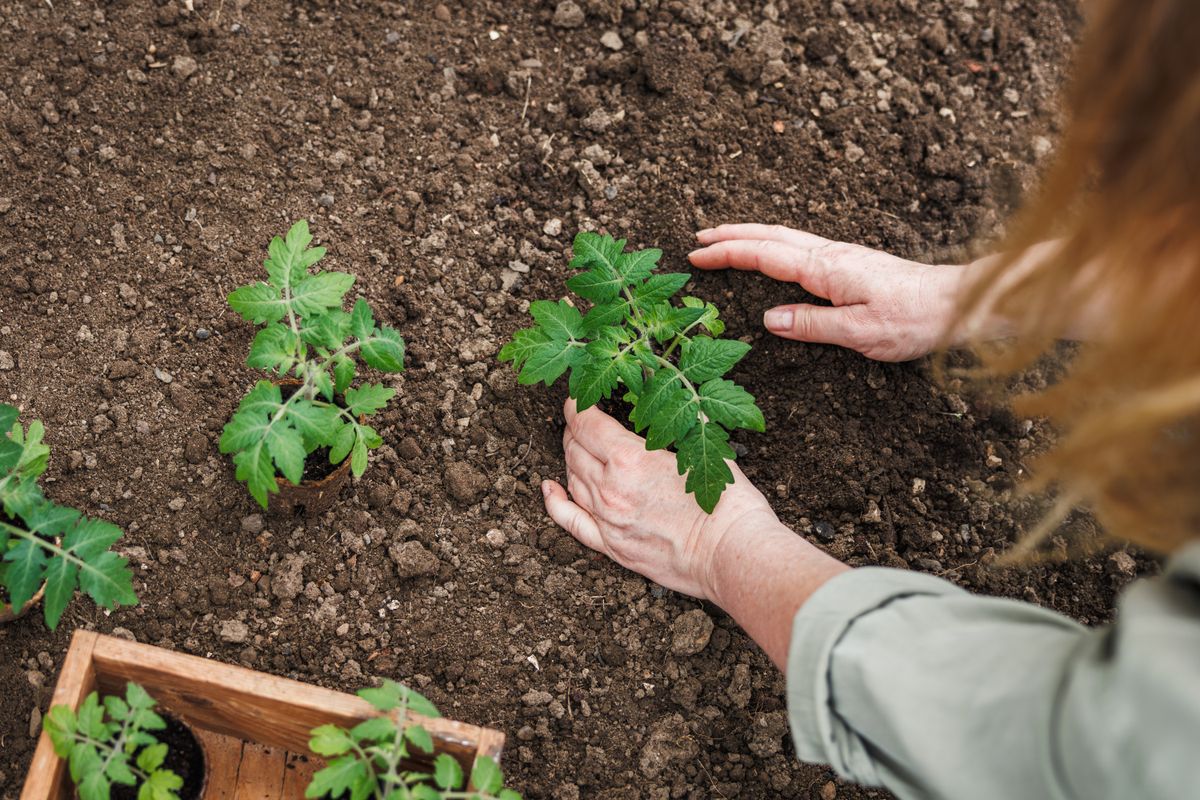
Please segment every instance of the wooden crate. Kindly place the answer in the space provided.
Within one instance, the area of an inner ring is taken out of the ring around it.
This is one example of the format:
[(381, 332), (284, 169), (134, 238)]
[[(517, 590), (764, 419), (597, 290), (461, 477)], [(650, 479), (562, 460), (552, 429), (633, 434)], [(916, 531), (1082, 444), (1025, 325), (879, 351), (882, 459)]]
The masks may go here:
[[(204, 745), (209, 768), (205, 799), (267, 800), (301, 798), (310, 775), (323, 764), (308, 750), (309, 731), (327, 722), (349, 728), (378, 712), (358, 697), (230, 665), (86, 631), (75, 632), (51, 704), (78, 707), (90, 692), (122, 693), (128, 680), (141, 684), (164, 710), (191, 725)], [(435, 752), (454, 755), (468, 775), (477, 755), (499, 760), (505, 737), (498, 731), (443, 719), (430, 719), (411, 715), (429, 731), (435, 743)], [(20, 800), (69, 800), (74, 794), (64, 763), (56, 756), (46, 731), (42, 731)]]

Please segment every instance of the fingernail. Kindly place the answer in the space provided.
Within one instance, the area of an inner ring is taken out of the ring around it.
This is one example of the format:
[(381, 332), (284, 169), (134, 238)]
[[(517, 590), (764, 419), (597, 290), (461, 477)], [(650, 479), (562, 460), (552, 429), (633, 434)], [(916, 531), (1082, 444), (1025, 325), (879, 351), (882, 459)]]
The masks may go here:
[(770, 309), (764, 315), (764, 323), (768, 330), (776, 332), (786, 331), (790, 331), (793, 324), (794, 312), (789, 309)]
[(541, 484), (541, 489), (544, 497), (548, 498), (551, 493), (551, 482), (545, 479)]
[(692, 251), (688, 255), (689, 260), (696, 255), (704, 250), (706, 248), (698, 248)]
[(697, 238), (703, 237), (705, 235), (710, 233), (715, 229), (711, 228), (707, 228), (701, 230), (696, 233)]

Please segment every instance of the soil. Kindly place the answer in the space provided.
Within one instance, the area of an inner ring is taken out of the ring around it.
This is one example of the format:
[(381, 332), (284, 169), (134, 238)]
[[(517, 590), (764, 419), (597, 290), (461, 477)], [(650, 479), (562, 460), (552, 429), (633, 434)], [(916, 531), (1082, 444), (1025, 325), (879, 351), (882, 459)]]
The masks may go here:
[[(206, 770), (204, 752), (199, 742), (188, 726), (168, 715), (163, 716), (168, 726), (163, 730), (154, 733), (157, 742), (168, 745), (168, 754), (161, 768), (175, 772), (183, 781), (182, 787), (179, 791), (180, 800), (196, 800), (200, 795), (205, 783)], [(138, 793), (135, 788), (115, 784), (112, 788), (112, 797), (116, 800), (136, 800)]]
[[(737, 220), (783, 223), (925, 260), (957, 261), (995, 234), (1051, 149), (1057, 130), (1055, 95), (1080, 18), (1074, 1), (682, 0), (469, 3), (211, 0), (77, 3), (0, 3), (0, 381), (5, 399), (46, 422), (53, 453), (46, 489), (52, 497), (123, 525), (141, 604), (109, 615), (78, 598), (53, 634), (33, 615), (0, 629), (0, 795), (16, 796), (72, 629), (90, 628), (350, 691), (382, 675), (413, 684), (453, 717), (507, 731), (506, 774), (529, 798), (880, 798), (888, 795), (838, 782), (827, 768), (796, 763), (787, 734), (783, 678), (721, 611), (664, 590), (584, 550), (543, 515), (538, 481), (563, 475), (560, 410), (565, 390), (521, 388), (493, 356), (538, 298), (562, 296), (571, 234), (592, 226), (665, 251), (664, 266), (683, 269), (696, 227)], [(756, 275), (698, 273), (688, 292), (718, 303), (733, 335), (755, 345), (732, 376), (758, 396), (768, 433), (737, 435), (740, 463), (791, 526), (844, 560), (929, 571), (973, 590), (1038, 602), (1092, 624), (1111, 618), (1115, 592), (1148, 563), (1123, 554), (1006, 571), (989, 564), (1040, 507), (1012, 489), (1051, 433), (1042, 424), (933, 380), (928, 364), (876, 364), (844, 350), (779, 341), (761, 332), (761, 311), (800, 292)], [(333, 511), (313, 520), (266, 522), (215, 446), (222, 426), (258, 374), (242, 365), (254, 331), (224, 305), (230, 289), (260, 277), (268, 239), (307, 217), (332, 267), (352, 271), (381, 321), (398, 327), (410, 343), (408, 372), (381, 378), (400, 392), (375, 421), (386, 443)], [(1050, 368), (1029, 375), (1031, 387), (1054, 378)]]

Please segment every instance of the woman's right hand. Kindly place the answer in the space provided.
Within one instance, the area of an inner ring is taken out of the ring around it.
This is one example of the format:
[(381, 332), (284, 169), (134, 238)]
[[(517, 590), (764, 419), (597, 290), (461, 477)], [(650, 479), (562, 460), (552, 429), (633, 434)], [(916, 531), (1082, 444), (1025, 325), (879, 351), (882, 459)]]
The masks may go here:
[(880, 361), (903, 361), (919, 358), (945, 342), (947, 329), (955, 322), (958, 299), (968, 267), (923, 265), (858, 245), (837, 242), (781, 226), (734, 223), (698, 232), (702, 247), (688, 256), (696, 268), (755, 270), (776, 279), (796, 283), (810, 293), (833, 302), (831, 307), (800, 303), (779, 306), (766, 310), (763, 322), (770, 332), (785, 338), (844, 346)]

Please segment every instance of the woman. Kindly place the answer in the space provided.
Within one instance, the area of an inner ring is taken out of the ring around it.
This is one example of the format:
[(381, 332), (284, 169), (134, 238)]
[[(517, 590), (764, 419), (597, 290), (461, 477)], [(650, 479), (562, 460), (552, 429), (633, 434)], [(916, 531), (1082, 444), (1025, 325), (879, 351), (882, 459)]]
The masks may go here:
[(776, 226), (736, 225), (702, 231), (690, 261), (700, 269), (752, 269), (802, 286), (832, 306), (786, 305), (766, 311), (765, 327), (784, 338), (847, 346), (879, 360), (919, 358), (936, 346), (1014, 336), (1016, 345), (983, 353), (988, 373), (1003, 377), (1033, 362), (1058, 338), (1090, 339), (1060, 384), (1019, 403), (1023, 413), (1049, 416), (1061, 429), (1060, 444), (1039, 463), (1037, 489), (1053, 484), (1062, 500), (1044, 530), (1073, 505), (1090, 506), (1109, 533), (1170, 557), (1162, 576), (1133, 585), (1122, 595), (1116, 624), (1094, 631), (1031, 604), (974, 596), (932, 576), (881, 568), (849, 569), (780, 524), (764, 497), (739, 472), (711, 516), (698, 511), (668, 453), (645, 451), (643, 441), (595, 408), (579, 414), (567, 403), (564, 443), (571, 497), (554, 481), (542, 485), (548, 513), (580, 541), (671, 589), (719, 604), (745, 629), (788, 676), (788, 705), (798, 754), (804, 760), (831, 764), (847, 779), (886, 786), (902, 798), (1078, 798), (1200, 798), (1200, 246), (1200, 4), (1193, 0), (1104, 0), (1089, 4), (1092, 26), (1081, 53), (1063, 154), (1002, 254), (964, 268), (926, 266)]

